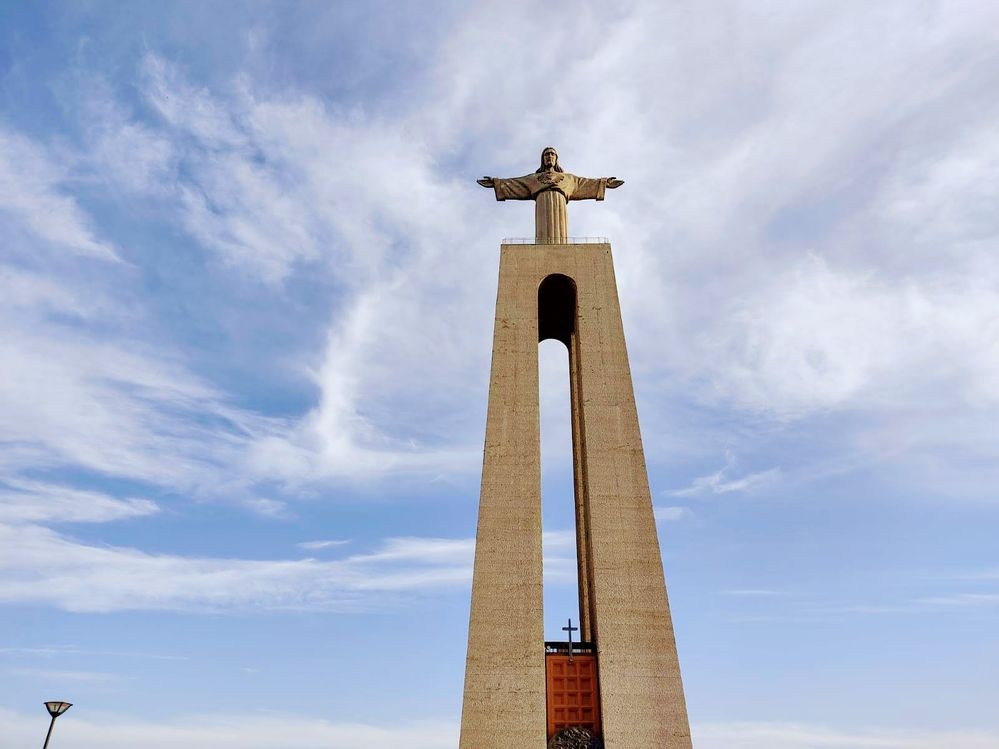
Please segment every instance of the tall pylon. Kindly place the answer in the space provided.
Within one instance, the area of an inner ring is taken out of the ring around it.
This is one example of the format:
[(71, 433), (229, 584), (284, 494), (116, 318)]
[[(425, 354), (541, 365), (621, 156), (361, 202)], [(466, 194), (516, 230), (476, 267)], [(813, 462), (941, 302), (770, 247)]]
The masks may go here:
[[(568, 347), (580, 609), (580, 637), (592, 658), (597, 698), (589, 703), (606, 749), (691, 749), (690, 733), (609, 243), (575, 243), (562, 235), (549, 243), (501, 244), (498, 287), (459, 749), (544, 749), (553, 732), (553, 715), (562, 709), (564, 726), (572, 723), (574, 713), (551, 703), (564, 699), (564, 691), (579, 695), (588, 677), (581, 671), (554, 672), (544, 643), (538, 365), (538, 345), (541, 340), (558, 339)], [(500, 191), (500, 181), (487, 178), (479, 182)]]

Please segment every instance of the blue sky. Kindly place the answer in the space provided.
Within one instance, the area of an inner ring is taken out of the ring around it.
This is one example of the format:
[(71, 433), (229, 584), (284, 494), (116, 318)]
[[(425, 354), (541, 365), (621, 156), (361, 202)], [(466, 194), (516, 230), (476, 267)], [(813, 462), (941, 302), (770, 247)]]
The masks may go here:
[[(550, 143), (570, 172), (627, 180), (606, 202), (572, 205), (570, 234), (611, 238), (694, 738), (697, 749), (994, 749), (999, 746), (999, 558), (994, 537), (999, 517), (999, 130), (999, 9), (984, 2), (876, 3), (245, 3), (3, 3), (0, 20), (0, 749), (41, 739), (46, 698), (74, 701), (53, 741), (65, 747), (313, 748), (456, 746), (499, 240), (533, 233), (529, 203), (497, 203), (473, 179), (527, 173)], [(574, 610), (565, 349), (541, 345), (547, 626), (551, 639)]]

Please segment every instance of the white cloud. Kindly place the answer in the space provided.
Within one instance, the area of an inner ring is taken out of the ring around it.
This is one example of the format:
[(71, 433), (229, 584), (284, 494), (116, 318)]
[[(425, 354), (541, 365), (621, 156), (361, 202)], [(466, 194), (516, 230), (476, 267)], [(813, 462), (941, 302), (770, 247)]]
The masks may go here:
[(297, 547), (307, 550), (318, 550), (336, 547), (348, 544), (351, 540), (320, 540), (297, 543)]
[(657, 522), (672, 522), (677, 521), (689, 516), (691, 512), (689, 508), (680, 506), (659, 506), (654, 508), (654, 515)]
[(142, 71), (145, 85), (144, 92), (150, 102), (169, 123), (189, 134), (195, 139), (211, 147), (241, 146), (246, 140), (237, 125), (236, 118), (226, 104), (218, 101), (205, 89), (192, 86), (178, 74), (175, 68), (156, 55), (146, 54), (142, 64)]
[(0, 648), (0, 654), (18, 656), (39, 656), (53, 658), (60, 658), (75, 655), (85, 655), (120, 658), (131, 658), (157, 660), (188, 660), (185, 656), (172, 655), (156, 653), (106, 650), (97, 650), (62, 645), (58, 646), (36, 647), (8, 647)]
[(999, 568), (991, 569), (988, 568), (963, 574), (961, 579), (974, 580), (999, 580)]
[[(45, 242), (65, 250), (103, 260), (116, 260), (116, 255), (111, 246), (95, 237), (91, 221), (64, 187), (69, 177), (70, 165), (61, 163), (31, 140), (0, 125), (0, 211), (19, 222), (30, 232)], [(8, 243), (8, 251), (13, 250)]]
[(122, 519), (152, 515), (160, 511), (158, 505), (151, 500), (142, 498), (117, 498), (98, 492), (80, 490), (58, 485), (20, 480), (8, 480), (6, 490), (0, 483), (0, 522), (6, 523), (23, 522), (84, 522), (99, 523)]
[(53, 670), (26, 668), (11, 668), (6, 671), (12, 675), (52, 684), (75, 683), (106, 683), (119, 681), (126, 678), (117, 674), (101, 672), (66, 670)]
[(731, 452), (727, 452), (725, 466), (717, 472), (700, 477), (694, 479), (689, 487), (668, 492), (672, 496), (689, 496), (708, 493), (713, 494), (726, 494), (740, 492), (750, 492), (771, 485), (780, 479), (781, 473), (779, 468), (773, 468), (762, 471), (750, 473), (736, 478), (730, 478), (728, 474), (735, 465), (735, 458)]
[(461, 589), (469, 585), (474, 544), (471, 539), (391, 538), (373, 551), (336, 560), (253, 560), (189, 557), (146, 553), (133, 548), (89, 545), (36, 525), (0, 526), (0, 602), (42, 603), (72, 611), (161, 610), (202, 611), (289, 609), (316, 609), (348, 612), (366, 609), (408, 592)]
[(6, 384), (0, 393), (0, 439), (10, 444), (0, 461), (8, 470), (66, 465), (151, 481), (183, 490), (219, 482), (226, 467), (236, 464), (253, 436), (280, 428), (280, 424), (228, 406), (223, 396), (145, 343), (104, 341), (49, 325), (41, 336), (30, 332), (26, 329), (7, 328), (0, 337), (0, 376)]
[(543, 563), (543, 578), (546, 585), (561, 585), (570, 584), (575, 585), (577, 581), (577, 563), (575, 530), (544, 531), (542, 541)]
[(898, 169), (883, 186), (879, 195), (877, 219), (881, 227), (905, 231), (915, 250), (932, 252), (941, 241), (959, 251), (954, 260), (962, 260), (969, 254), (975, 254), (975, 245), (994, 238), (994, 225), (990, 209), (999, 199), (999, 180), (981, 177), (999, 172), (999, 140), (994, 129), (982, 122), (973, 122), (965, 137), (955, 141), (941, 143), (931, 154), (917, 142), (907, 143), (900, 154)]
[(917, 600), (916, 603), (934, 607), (962, 609), (999, 606), (999, 593), (991, 592), (965, 592), (949, 595), (928, 597)]
[(178, 149), (170, 139), (149, 126), (135, 120), (134, 115), (116, 101), (109, 84), (103, 81), (93, 81), (82, 94), (82, 111), (88, 124), (89, 152), (83, 157), (113, 190), (121, 188), (134, 193), (152, 195), (161, 200), (173, 196), (177, 180)]
[(54, 277), (22, 268), (0, 265), (0, 305), (11, 318), (18, 316), (39, 317), (54, 313), (81, 320), (89, 320), (109, 313), (122, 314), (113, 301), (98, 289), (88, 288), (81, 284), (67, 284)]
[(998, 323), (999, 292), (967, 277), (957, 287), (926, 281), (890, 282), (831, 268), (827, 262), (815, 256), (804, 259), (747, 298), (733, 318), (713, 354), (725, 365), (712, 373), (716, 387), (748, 408), (770, 411), (785, 419), (827, 409), (913, 406), (923, 391), (946, 392), (959, 377), (965, 387), (951, 403), (993, 407), (999, 398), (996, 388), (996, 343), (989, 331)]
[(293, 517), (286, 502), (262, 497), (250, 497), (238, 499), (237, 504), (262, 517), (278, 519), (288, 519)]

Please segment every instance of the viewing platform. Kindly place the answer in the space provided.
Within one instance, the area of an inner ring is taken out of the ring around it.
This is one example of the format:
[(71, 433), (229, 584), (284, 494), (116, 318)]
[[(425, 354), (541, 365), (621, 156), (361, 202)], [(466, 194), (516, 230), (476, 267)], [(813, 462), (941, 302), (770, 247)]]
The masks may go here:
[(504, 238), (501, 243), (505, 245), (514, 244), (539, 244), (543, 245), (562, 244), (610, 244), (609, 239), (605, 237), (569, 237), (564, 239), (539, 242), (536, 238), (516, 237)]

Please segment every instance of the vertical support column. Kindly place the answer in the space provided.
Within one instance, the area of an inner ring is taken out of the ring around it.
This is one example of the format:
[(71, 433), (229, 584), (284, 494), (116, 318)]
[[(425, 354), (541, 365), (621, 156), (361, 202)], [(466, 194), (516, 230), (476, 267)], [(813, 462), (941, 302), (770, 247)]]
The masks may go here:
[(568, 344), (569, 354), (570, 400), (575, 510), (580, 633), (580, 642), (595, 642), (595, 635), (591, 565), (592, 559), (587, 490), (586, 459), (582, 415), (582, 387), (579, 378), (579, 338), (575, 329)]
[(577, 287), (578, 383), (582, 397), (573, 402), (580, 415), (588, 527), (594, 634), (597, 649), (605, 749), (691, 749), (691, 739), (664, 576), (609, 244), (576, 248), (574, 277)]
[(459, 749), (543, 749), (546, 742), (546, 697), (543, 618), (538, 367), (537, 285), (531, 248), (503, 246), (501, 253), (478, 526), (477, 531), (460, 742)]

